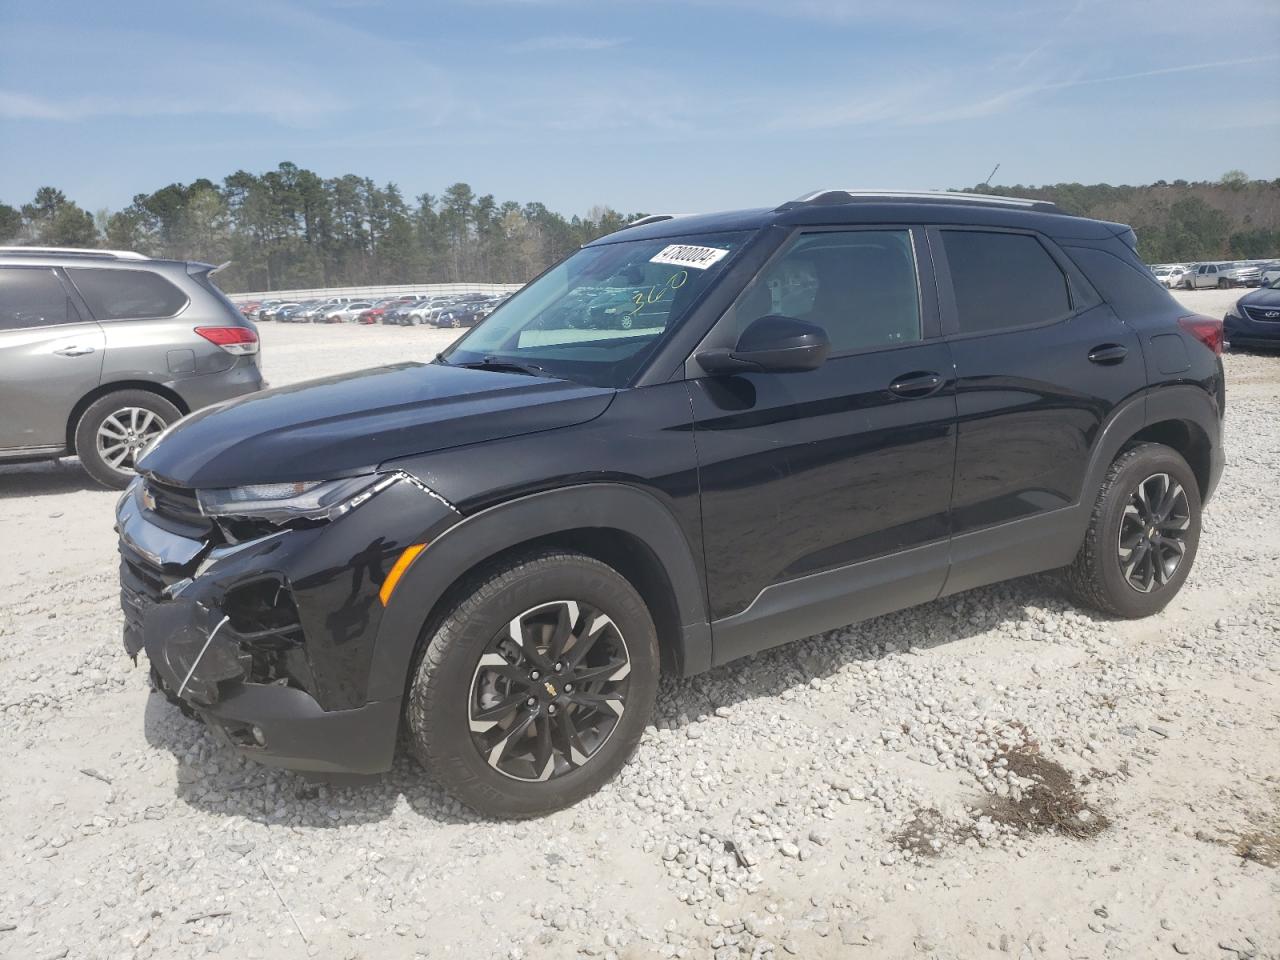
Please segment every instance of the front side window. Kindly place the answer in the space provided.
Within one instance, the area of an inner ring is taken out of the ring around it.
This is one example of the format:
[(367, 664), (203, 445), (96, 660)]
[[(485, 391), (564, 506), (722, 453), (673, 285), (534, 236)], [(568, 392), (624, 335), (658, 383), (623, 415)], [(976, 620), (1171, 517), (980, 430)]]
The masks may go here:
[(642, 368), (664, 337), (682, 322), (698, 299), (719, 277), (750, 236), (746, 231), (610, 243), (581, 249), (511, 297), (444, 355), (444, 362), (457, 365), (509, 364), (527, 367), (530, 372), (599, 386), (622, 387)]
[(1033, 236), (1022, 234), (952, 230), (943, 230), (942, 236), (955, 296), (960, 334), (1030, 326), (1062, 319), (1070, 314), (1071, 307), (1066, 276), (1043, 245)]
[(158, 274), (145, 270), (68, 267), (66, 271), (96, 318), (100, 320), (143, 319), (156, 319), (174, 316), (187, 304), (188, 298), (182, 291)]
[(53, 270), (48, 268), (0, 267), (0, 331), (79, 322), (79, 317), (62, 284)]
[(740, 334), (750, 323), (766, 315), (781, 315), (811, 322), (826, 330), (833, 354), (919, 341), (922, 336), (917, 270), (909, 230), (860, 230), (856, 231), (828, 231), (799, 235), (753, 280), (736, 303), (734, 325)]

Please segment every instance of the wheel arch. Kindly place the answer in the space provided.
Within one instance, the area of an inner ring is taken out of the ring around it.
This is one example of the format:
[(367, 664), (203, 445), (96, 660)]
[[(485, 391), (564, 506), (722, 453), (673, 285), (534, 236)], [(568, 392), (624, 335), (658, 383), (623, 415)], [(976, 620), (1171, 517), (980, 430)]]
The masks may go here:
[(397, 586), (379, 625), (369, 677), (369, 700), (403, 697), (421, 644), (472, 574), (501, 557), (545, 546), (574, 550), (609, 564), (633, 584), (649, 606), (657, 627), (664, 668), (682, 676), (706, 670), (712, 665), (711, 638), (701, 569), (677, 518), (653, 494), (621, 483), (598, 483), (551, 490), (504, 502), (461, 520), (428, 544)]
[(1085, 491), (1079, 506), (1092, 510), (1092, 501), (1088, 492), (1098, 490), (1110, 465), (1123, 450), (1137, 442), (1158, 442), (1171, 447), (1186, 459), (1196, 477), (1202, 502), (1207, 502), (1216, 486), (1222, 463), (1222, 441), (1221, 412), (1216, 398), (1204, 388), (1185, 384), (1156, 387), (1122, 405), (1107, 423), (1094, 447)]
[(155, 382), (139, 380), (125, 380), (102, 384), (87, 393), (80, 399), (72, 410), (66, 425), (66, 444), (68, 450), (75, 451), (75, 433), (80, 420), (87, 408), (101, 398), (110, 394), (127, 390), (141, 390), (149, 392), (173, 404), (183, 416), (191, 412), (189, 407), (179, 394), (169, 388)]

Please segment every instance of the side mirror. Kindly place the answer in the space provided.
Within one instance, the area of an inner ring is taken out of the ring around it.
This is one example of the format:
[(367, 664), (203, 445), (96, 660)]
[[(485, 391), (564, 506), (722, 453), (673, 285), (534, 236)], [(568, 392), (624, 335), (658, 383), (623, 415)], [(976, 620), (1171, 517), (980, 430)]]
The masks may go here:
[(830, 341), (824, 329), (820, 326), (790, 317), (775, 314), (762, 317), (752, 322), (741, 335), (734, 349), (717, 348), (697, 354), (696, 359), (703, 369), (712, 374), (727, 374), (749, 372), (802, 372), (816, 369), (824, 363), (830, 350)]

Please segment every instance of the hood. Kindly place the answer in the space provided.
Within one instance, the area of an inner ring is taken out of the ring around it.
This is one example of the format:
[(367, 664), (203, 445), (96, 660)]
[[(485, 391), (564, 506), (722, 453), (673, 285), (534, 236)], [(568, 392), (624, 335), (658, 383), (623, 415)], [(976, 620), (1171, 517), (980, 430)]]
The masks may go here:
[(138, 464), (140, 470), (167, 482), (187, 487), (220, 488), (247, 484), (331, 479), (368, 472), (385, 461), (457, 446), (575, 425), (598, 417), (608, 406), (615, 391), (559, 380), (437, 364), (405, 363), (272, 389), (200, 411), (184, 419), (148, 451)]
[(1260, 288), (1248, 293), (1240, 298), (1238, 303), (1246, 306), (1265, 307), (1275, 307), (1280, 308), (1280, 288)]

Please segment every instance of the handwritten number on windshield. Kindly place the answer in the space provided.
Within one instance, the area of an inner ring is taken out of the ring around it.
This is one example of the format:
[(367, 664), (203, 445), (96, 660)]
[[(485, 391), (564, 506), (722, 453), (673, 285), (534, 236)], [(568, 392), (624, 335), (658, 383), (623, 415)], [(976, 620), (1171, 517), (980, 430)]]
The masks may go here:
[(634, 309), (625, 315), (628, 319), (636, 317), (643, 307), (660, 302), (665, 299), (668, 293), (680, 289), (688, 281), (688, 271), (682, 270), (671, 275), (664, 284), (652, 285), (646, 290), (638, 290), (632, 295), (631, 300), (635, 305)]

